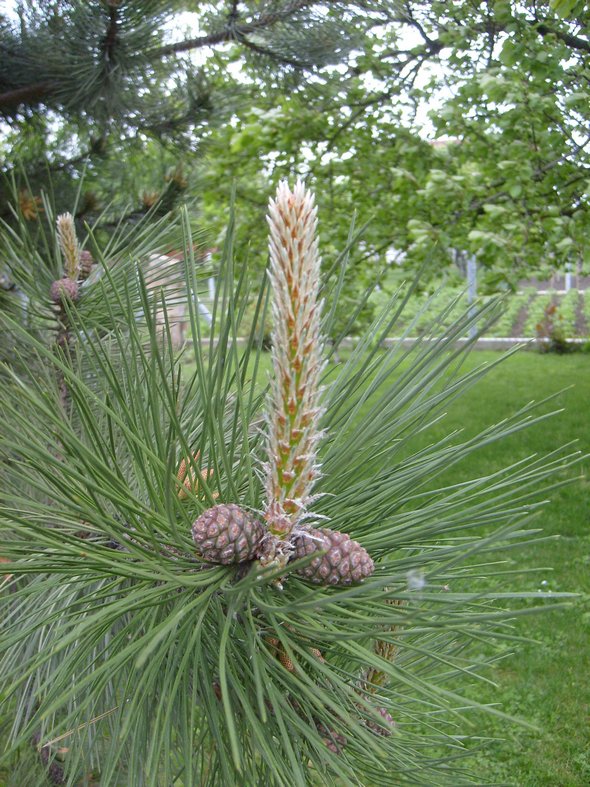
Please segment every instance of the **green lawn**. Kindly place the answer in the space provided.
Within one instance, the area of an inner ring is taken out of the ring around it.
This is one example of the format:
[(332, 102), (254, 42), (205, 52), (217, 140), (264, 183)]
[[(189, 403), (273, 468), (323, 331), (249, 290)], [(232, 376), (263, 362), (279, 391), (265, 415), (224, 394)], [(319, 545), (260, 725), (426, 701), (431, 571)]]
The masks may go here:
[[(538, 728), (537, 733), (496, 719), (487, 722), (487, 732), (505, 739), (479, 758), (477, 770), (482, 781), (531, 787), (572, 787), (590, 784), (590, 605), (587, 598), (590, 591), (590, 463), (586, 460), (572, 475), (574, 482), (550, 493), (551, 502), (542, 510), (537, 523), (546, 534), (559, 535), (559, 539), (542, 542), (517, 552), (514, 560), (523, 571), (520, 581), (530, 589), (576, 592), (587, 595), (567, 610), (521, 618), (517, 633), (533, 639), (495, 669), (492, 678), (497, 681), (497, 689), (477, 687), (477, 700), (500, 703), (504, 711), (533, 722)], [(538, 400), (572, 385), (557, 397), (553, 407), (565, 409), (559, 415), (487, 448), (436, 482), (456, 482), (478, 475), (484, 475), (531, 453), (545, 453), (576, 438), (583, 453), (590, 453), (590, 355), (561, 356), (522, 352), (508, 359), (455, 404), (437, 430), (440, 436), (455, 428), (463, 427), (470, 434), (510, 413), (532, 399)], [(469, 366), (498, 357), (490, 352), (473, 352)], [(525, 569), (547, 567), (536, 574), (525, 575)]]

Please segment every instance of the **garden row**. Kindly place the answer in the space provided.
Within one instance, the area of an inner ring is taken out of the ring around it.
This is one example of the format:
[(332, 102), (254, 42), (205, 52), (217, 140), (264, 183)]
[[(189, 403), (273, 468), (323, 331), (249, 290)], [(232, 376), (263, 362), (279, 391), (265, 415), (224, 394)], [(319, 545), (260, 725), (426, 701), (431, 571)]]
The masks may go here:
[[(505, 311), (488, 333), (492, 336), (503, 338), (516, 337), (537, 338), (557, 333), (565, 340), (575, 338), (590, 338), (590, 290), (583, 293), (573, 289), (565, 293), (550, 291), (540, 293), (533, 287), (507, 297)], [(466, 296), (456, 289), (447, 287), (439, 290), (433, 295), (418, 295), (411, 298), (394, 330), (397, 336), (406, 331), (413, 336), (423, 334), (435, 322), (439, 325), (448, 325), (463, 313), (467, 305)]]

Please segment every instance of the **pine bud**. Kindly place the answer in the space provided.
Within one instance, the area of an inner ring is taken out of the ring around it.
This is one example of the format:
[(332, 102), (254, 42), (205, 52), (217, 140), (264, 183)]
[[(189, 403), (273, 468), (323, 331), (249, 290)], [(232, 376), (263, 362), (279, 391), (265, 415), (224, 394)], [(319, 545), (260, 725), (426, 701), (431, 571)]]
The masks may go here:
[[(180, 463), (176, 479), (184, 485), (177, 491), (178, 499), (185, 500), (189, 495), (189, 493), (196, 494), (200, 491), (201, 482), (208, 483), (211, 479), (214, 473), (213, 469), (203, 470), (199, 474), (195, 474), (191, 465), (187, 459), (183, 458)], [(200, 451), (198, 450), (193, 455), (193, 460), (196, 464), (200, 457)], [(211, 496), (214, 498), (218, 498), (218, 492), (213, 492)]]
[(64, 271), (67, 277), (74, 281), (78, 278), (80, 259), (80, 251), (75, 228), (73, 216), (68, 212), (57, 217), (57, 230), (59, 243), (64, 259)]
[(77, 282), (68, 277), (64, 277), (53, 282), (50, 289), (50, 296), (54, 303), (61, 305), (69, 301), (74, 302), (78, 300), (79, 296), (79, 288)]

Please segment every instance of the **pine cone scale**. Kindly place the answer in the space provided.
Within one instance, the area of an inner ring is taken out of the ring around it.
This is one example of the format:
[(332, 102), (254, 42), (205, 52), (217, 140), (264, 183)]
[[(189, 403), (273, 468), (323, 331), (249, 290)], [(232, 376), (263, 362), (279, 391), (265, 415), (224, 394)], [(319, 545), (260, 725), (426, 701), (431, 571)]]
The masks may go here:
[(260, 543), (264, 534), (264, 529), (262, 525), (253, 515), (234, 504), (219, 504), (207, 510), (196, 519), (192, 527), (192, 535), (199, 555), (204, 561), (226, 565), (241, 563), (255, 558)]
[(310, 556), (315, 552), (321, 553), (312, 559), (310, 563), (297, 571), (299, 575), (316, 584), (337, 585), (348, 585), (361, 582), (372, 574), (374, 569), (374, 564), (366, 550), (357, 542), (352, 540), (347, 534), (323, 528), (313, 530), (297, 535), (293, 540), (294, 551), (292, 559), (299, 559)]

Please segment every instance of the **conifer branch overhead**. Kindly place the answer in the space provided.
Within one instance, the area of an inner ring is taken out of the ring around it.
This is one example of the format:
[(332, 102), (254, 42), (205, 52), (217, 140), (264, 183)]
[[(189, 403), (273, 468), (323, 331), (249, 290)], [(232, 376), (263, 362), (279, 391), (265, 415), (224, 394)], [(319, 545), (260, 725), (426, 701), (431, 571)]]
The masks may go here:
[(35, 104), (41, 102), (50, 95), (55, 86), (54, 82), (49, 80), (45, 80), (20, 87), (17, 87), (0, 93), (0, 108), (5, 110), (17, 107), (22, 104)]
[(153, 53), (156, 58), (211, 46), (228, 41), (244, 39), (248, 35), (270, 28), (279, 23), (287, 20), (295, 14), (311, 6), (318, 5), (317, 0), (297, 0), (294, 2), (288, 3), (282, 8), (278, 8), (261, 14), (256, 18), (241, 24), (237, 24), (238, 14), (230, 14), (229, 24), (221, 30), (206, 35), (200, 36), (157, 48)]
[[(9, 117), (21, 106), (52, 105), (62, 113), (83, 105), (90, 116), (131, 117), (134, 126), (142, 115), (142, 102), (136, 101), (131, 113), (128, 99), (131, 81), (144, 81), (148, 72), (169, 76), (177, 66), (170, 60), (176, 56), (233, 42), (262, 59), (290, 69), (301, 69), (319, 67), (348, 51), (357, 26), (350, 20), (330, 18), (319, 0), (300, 0), (263, 4), (230, 4), (229, 12), (225, 3), (214, 4), (201, 19), (202, 34), (169, 43), (162, 43), (162, 21), (174, 11), (163, 4), (140, 15), (132, 2), (104, 3), (94, 0), (77, 8), (74, 4), (60, 20), (59, 28), (55, 28), (41, 16), (33, 22), (25, 40), (21, 29), (6, 27), (6, 47), (12, 58), (0, 72), (0, 112)], [(48, 60), (40, 60), (33, 41), (38, 41), (38, 47), (53, 47), (58, 41), (69, 54), (67, 62), (63, 63), (57, 50)], [(363, 5), (353, 0), (337, 4), (349, 9), (356, 20), (363, 20)], [(79, 39), (88, 32), (83, 43)]]

